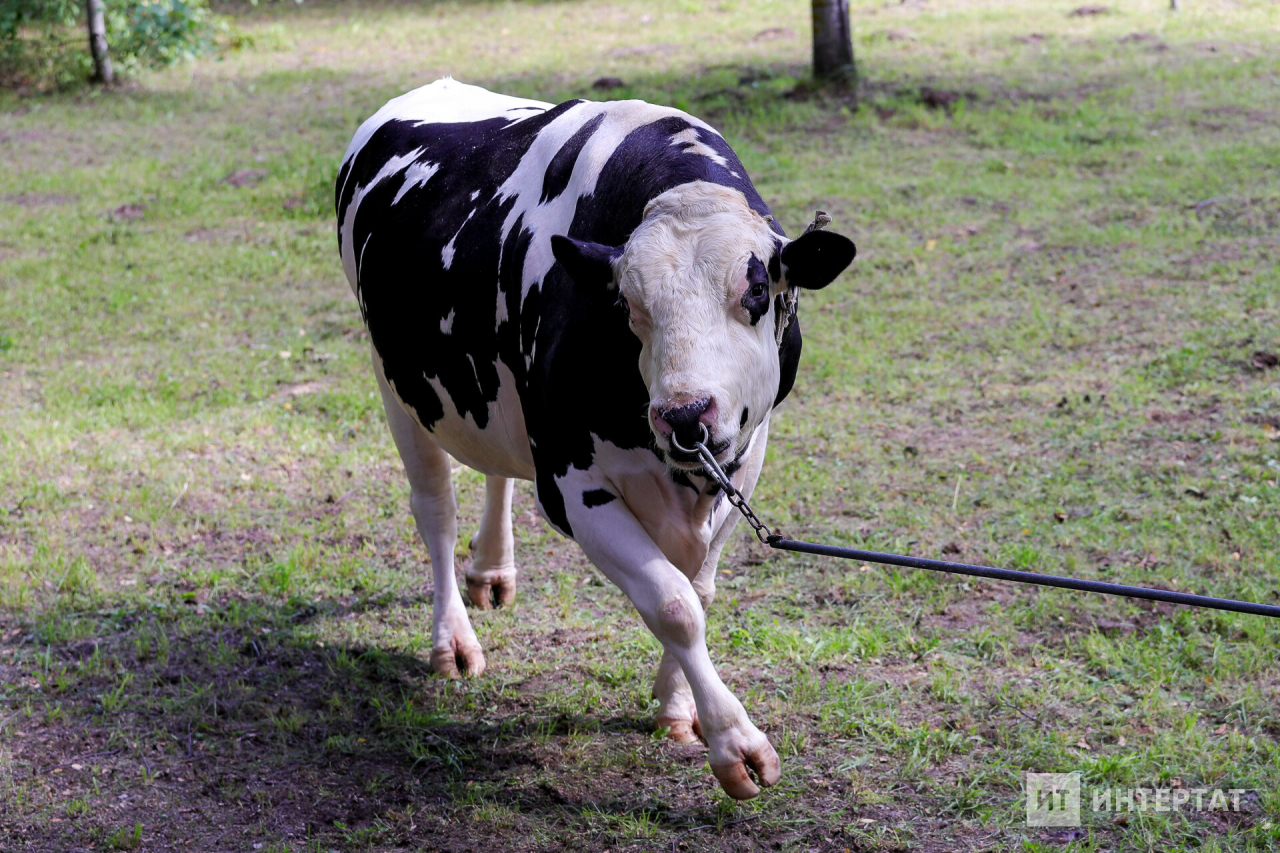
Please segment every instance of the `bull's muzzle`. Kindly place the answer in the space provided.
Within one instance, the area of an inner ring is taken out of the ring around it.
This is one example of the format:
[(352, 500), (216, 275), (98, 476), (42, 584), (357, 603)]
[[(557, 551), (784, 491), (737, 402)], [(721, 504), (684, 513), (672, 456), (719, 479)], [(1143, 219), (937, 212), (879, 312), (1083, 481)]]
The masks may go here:
[(709, 432), (714, 422), (716, 406), (712, 397), (705, 397), (691, 402), (664, 407), (656, 404), (651, 407), (651, 417), (656, 430), (670, 442), (673, 435), (681, 446), (688, 447), (703, 439), (704, 428)]
[(662, 408), (656, 404), (651, 407), (650, 415), (655, 431), (666, 442), (668, 459), (681, 467), (694, 467), (701, 463), (695, 445), (701, 441), (716, 457), (727, 451), (731, 443), (728, 439), (716, 439), (714, 428), (717, 413), (714, 398), (703, 398), (690, 403)]

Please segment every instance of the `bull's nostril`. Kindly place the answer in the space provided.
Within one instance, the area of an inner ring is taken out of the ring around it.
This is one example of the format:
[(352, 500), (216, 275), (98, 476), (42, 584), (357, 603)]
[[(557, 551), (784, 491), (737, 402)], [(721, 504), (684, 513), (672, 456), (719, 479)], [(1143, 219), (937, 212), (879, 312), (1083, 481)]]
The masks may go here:
[(659, 416), (671, 429), (680, 444), (689, 447), (702, 438), (702, 417), (712, 405), (709, 396), (681, 406), (676, 406), (661, 410)]

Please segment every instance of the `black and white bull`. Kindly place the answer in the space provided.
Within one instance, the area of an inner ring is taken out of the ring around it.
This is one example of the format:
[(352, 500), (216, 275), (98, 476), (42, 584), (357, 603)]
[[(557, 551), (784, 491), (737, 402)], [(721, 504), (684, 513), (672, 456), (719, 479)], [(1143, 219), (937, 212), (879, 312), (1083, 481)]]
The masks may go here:
[(411, 508), (430, 555), (434, 580), (432, 668), (445, 675), (479, 674), (486, 664), (455, 581), (456, 507), (446, 453), (486, 475), (486, 503), (465, 582), (476, 607), (512, 602), (516, 578), (511, 521), (512, 478), (534, 480), (539, 511), (629, 597), (664, 649), (653, 692), (660, 703), (655, 722), (679, 741), (707, 740), (710, 766), (729, 795), (748, 799), (780, 778), (778, 755), (718, 676), (706, 649), (703, 611), (712, 599), (717, 561), (737, 515), (693, 455), (679, 451), (707, 433), (709, 446), (742, 493), (751, 494), (764, 460), (770, 411), (791, 389), (802, 342), (794, 311), (796, 289), (825, 287), (853, 260), (855, 249), (846, 237), (815, 230), (789, 241), (752, 184), (738, 158), (715, 129), (680, 111), (636, 101), (549, 104), (503, 96), (446, 78), (392, 100), (360, 127), (345, 154), (335, 190), (342, 263), (372, 338), (374, 365), (388, 420), (411, 486)]

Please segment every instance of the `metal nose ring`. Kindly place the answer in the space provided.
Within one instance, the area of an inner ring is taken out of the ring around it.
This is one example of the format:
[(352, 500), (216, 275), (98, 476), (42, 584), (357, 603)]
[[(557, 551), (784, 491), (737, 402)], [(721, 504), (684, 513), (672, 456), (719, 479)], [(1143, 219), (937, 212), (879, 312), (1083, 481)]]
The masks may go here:
[(709, 431), (705, 424), (700, 423), (701, 433), (701, 441), (695, 443), (695, 448), (686, 448), (679, 443), (677, 436), (674, 429), (671, 436), (670, 441), (675, 449), (683, 453), (693, 455), (697, 454), (696, 445), (700, 445), (705, 446), (709, 438)]

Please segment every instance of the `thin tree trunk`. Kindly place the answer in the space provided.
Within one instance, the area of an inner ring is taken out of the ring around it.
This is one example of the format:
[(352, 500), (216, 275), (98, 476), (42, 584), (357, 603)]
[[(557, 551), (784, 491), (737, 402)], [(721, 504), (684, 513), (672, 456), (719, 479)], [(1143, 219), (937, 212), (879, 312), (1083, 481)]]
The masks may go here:
[(1180, 7), (1179, 0), (1170, 0), (1170, 7), (1172, 11), (1178, 11)]
[(816, 78), (844, 77), (852, 84), (855, 74), (855, 68), (849, 21), (849, 16), (847, 0), (812, 0), (813, 46), (813, 70)]
[(113, 83), (113, 71), (110, 59), (108, 55), (108, 47), (105, 35), (104, 6), (104, 0), (86, 0), (87, 20), (90, 51), (93, 59), (95, 71), (94, 80), (101, 83), (108, 84)]

